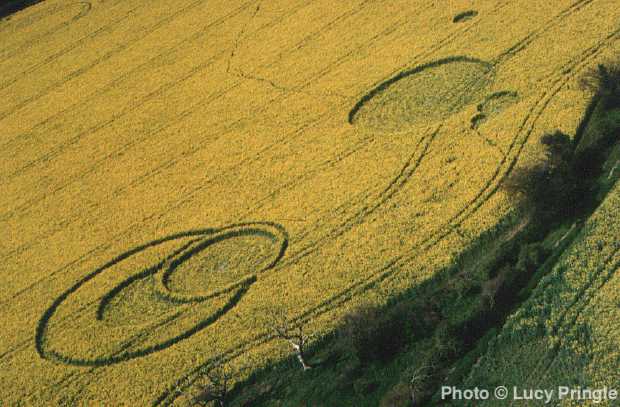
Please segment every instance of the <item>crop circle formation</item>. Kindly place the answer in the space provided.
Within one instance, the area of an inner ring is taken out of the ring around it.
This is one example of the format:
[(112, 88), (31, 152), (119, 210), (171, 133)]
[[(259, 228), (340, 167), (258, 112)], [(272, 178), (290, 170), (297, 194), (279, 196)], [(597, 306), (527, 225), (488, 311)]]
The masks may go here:
[[(265, 222), (229, 226), (224, 228), (190, 231), (161, 238), (123, 253), (89, 274), (59, 296), (40, 318), (36, 333), (36, 347), (41, 357), (67, 364), (93, 366), (108, 365), (143, 356), (167, 348), (207, 327), (233, 308), (257, 279), (259, 274), (272, 268), (284, 254), (288, 240), (285, 230), (279, 225)], [(155, 247), (177, 242), (178, 246), (159, 261), (133, 273), (112, 288), (99, 294), (95, 289), (99, 283), (105, 284), (104, 280), (115, 267), (133, 256)], [(81, 297), (82, 303), (90, 292), (97, 293), (82, 313), (76, 312), (71, 297)]]

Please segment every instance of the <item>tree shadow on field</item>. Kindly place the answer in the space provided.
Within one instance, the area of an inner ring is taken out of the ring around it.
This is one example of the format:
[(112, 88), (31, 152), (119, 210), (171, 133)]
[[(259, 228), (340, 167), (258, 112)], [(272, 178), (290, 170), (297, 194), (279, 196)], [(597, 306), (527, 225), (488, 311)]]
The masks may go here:
[[(361, 307), (346, 315), (333, 332), (317, 340), (308, 350), (308, 360), (317, 368), (306, 371), (299, 370), (293, 355), (286, 360), (255, 371), (231, 391), (231, 406), (261, 405), (278, 399), (294, 405), (297, 400), (321, 400), (322, 405), (337, 405), (345, 400), (359, 406), (381, 405), (383, 396), (404, 377), (417, 369), (429, 366), (422, 382), (415, 384), (418, 400), (428, 400), (453, 363), (472, 350), (480, 339), (501, 323), (517, 304), (518, 294), (498, 300), (492, 309), (482, 299), (482, 294), (497, 265), (516, 260), (519, 247), (531, 232), (528, 227), (520, 228), (518, 219), (511, 215), (499, 220), (497, 227), (484, 233), (450, 265), (423, 282), (390, 299), (385, 305)], [(522, 287), (528, 282), (523, 280)]]

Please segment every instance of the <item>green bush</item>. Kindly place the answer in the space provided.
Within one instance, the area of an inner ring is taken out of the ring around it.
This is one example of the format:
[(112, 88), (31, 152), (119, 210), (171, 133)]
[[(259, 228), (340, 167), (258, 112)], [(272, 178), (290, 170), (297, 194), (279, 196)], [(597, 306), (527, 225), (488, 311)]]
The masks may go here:
[(408, 384), (400, 382), (396, 385), (387, 392), (381, 400), (379, 406), (382, 407), (409, 407), (413, 405), (411, 398), (411, 390)]
[(541, 243), (533, 243), (524, 245), (519, 252), (516, 268), (517, 273), (521, 274), (530, 275), (536, 272), (537, 269), (541, 266), (545, 259), (547, 254), (543, 248)]
[(405, 305), (399, 305), (386, 309), (368, 306), (359, 308), (345, 317), (339, 333), (341, 344), (352, 351), (363, 365), (373, 362), (386, 362), (393, 358), (408, 343), (412, 324), (412, 313), (410, 308)]
[(581, 213), (583, 207), (582, 203), (583, 181), (574, 170), (573, 162), (574, 148), (571, 138), (559, 131), (554, 133), (546, 134), (541, 138), (541, 142), (545, 147), (545, 160), (541, 163), (532, 167), (520, 168), (513, 171), (503, 185), (504, 189), (511, 194), (520, 194), (526, 207), (537, 221), (541, 223), (551, 223), (559, 219), (571, 218)]
[(600, 176), (611, 146), (618, 141), (618, 131), (620, 127), (620, 64), (600, 65), (582, 77), (581, 84), (583, 88), (592, 91), (595, 96), (584, 121), (580, 126), (575, 142), (559, 131), (542, 136), (541, 141), (545, 148), (545, 160), (538, 165), (514, 170), (503, 185), (507, 192), (519, 194), (524, 197), (523, 201), (538, 223), (551, 225), (555, 222), (571, 220), (581, 216), (591, 210), (595, 200), (596, 192), (593, 181)]
[(582, 89), (589, 90), (595, 93), (596, 96), (604, 99), (606, 109), (608, 109), (620, 107), (620, 64), (606, 64), (608, 65), (599, 64), (596, 68), (589, 71), (581, 78), (581, 85)]

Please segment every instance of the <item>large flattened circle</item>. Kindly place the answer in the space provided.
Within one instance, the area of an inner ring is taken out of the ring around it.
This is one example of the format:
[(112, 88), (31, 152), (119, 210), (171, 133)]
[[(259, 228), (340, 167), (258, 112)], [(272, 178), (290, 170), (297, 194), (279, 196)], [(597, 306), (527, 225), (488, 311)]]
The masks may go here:
[(490, 63), (467, 57), (453, 57), (429, 63), (401, 73), (377, 86), (358, 101), (349, 114), (349, 122), (357, 126), (386, 132), (405, 131), (416, 125), (441, 121), (471, 104), (481, 100), (493, 79), (493, 67)]

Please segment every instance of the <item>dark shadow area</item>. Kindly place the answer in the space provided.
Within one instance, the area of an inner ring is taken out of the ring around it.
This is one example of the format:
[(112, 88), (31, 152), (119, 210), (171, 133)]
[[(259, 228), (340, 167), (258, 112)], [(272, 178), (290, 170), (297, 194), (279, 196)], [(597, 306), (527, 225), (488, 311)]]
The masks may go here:
[(43, 1), (44, 0), (10, 0), (0, 5), (0, 19), (9, 18), (13, 14), (19, 11)]
[[(500, 221), (498, 228), (483, 235), (449, 267), (438, 272), (431, 278), (393, 298), (383, 306), (366, 306), (358, 308), (346, 315), (333, 333), (321, 338), (308, 349), (308, 359), (315, 368), (304, 372), (298, 366), (293, 354), (285, 361), (254, 371), (249, 378), (231, 389), (228, 406), (254, 406), (276, 399), (287, 400), (287, 392), (303, 389), (303, 398), (324, 401), (329, 405), (336, 400), (347, 400), (355, 405), (375, 405), (382, 400), (373, 397), (387, 393), (402, 375), (407, 375), (410, 355), (419, 353), (414, 359), (425, 359), (425, 365), (432, 366), (417, 385), (418, 402), (427, 402), (453, 362), (471, 350), (479, 338), (506, 316), (507, 309), (511, 306), (493, 308), (492, 315), (486, 302), (481, 300), (483, 288), (499, 259), (505, 260), (519, 257), (510, 255), (530, 231), (526, 228), (514, 234), (514, 219), (505, 218)], [(385, 382), (377, 380), (371, 376), (384, 376)], [(363, 399), (369, 403), (359, 404)]]
[(470, 10), (459, 13), (453, 18), (453, 23), (458, 23), (467, 21), (472, 19), (478, 15), (478, 12), (475, 10)]

